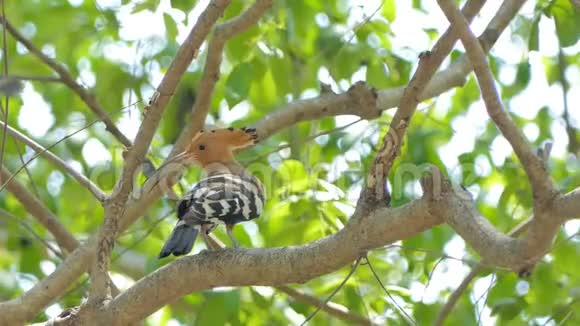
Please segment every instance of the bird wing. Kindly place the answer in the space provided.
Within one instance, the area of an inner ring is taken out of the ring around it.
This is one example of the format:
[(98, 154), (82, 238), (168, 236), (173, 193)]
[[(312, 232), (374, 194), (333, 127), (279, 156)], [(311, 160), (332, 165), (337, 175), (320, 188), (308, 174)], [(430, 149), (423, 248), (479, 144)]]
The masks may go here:
[(262, 212), (264, 201), (263, 187), (251, 176), (241, 176), (230, 174), (221, 174), (206, 178), (197, 183), (179, 204), (177, 210), (179, 219), (191, 215), (204, 220), (216, 219), (223, 220), (233, 220), (237, 222), (258, 217)]

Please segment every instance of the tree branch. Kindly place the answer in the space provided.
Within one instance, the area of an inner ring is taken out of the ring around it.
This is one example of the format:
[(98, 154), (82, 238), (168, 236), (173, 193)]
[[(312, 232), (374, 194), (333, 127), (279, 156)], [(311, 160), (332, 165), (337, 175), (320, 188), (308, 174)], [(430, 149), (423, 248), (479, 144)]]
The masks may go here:
[(319, 307), (330, 315), (345, 321), (358, 325), (374, 325), (371, 321), (359, 315), (353, 313), (343, 306), (332, 302), (325, 302), (315, 297), (311, 296), (287, 286), (281, 285), (283, 286), (276, 286), (275, 288), (291, 297), (297, 301), (302, 303)]
[[(467, 289), (471, 283), (486, 266), (486, 262), (482, 261), (475, 266), (473, 268), (468, 275), (464, 278), (460, 284), (453, 292), (449, 297), (445, 304), (439, 312), (436, 320), (434, 324), (436, 326), (443, 326), (445, 321), (453, 309), (460, 298)], [(529, 226), (533, 220), (533, 216), (528, 218), (524, 221), (515, 227), (513, 230), (508, 233), (508, 235), (516, 237), (522, 234)]]
[(34, 229), (30, 225), (25, 222), (23, 218), (18, 217), (9, 212), (4, 210), (5, 209), (0, 209), (0, 216), (5, 218), (10, 219), (20, 224), (22, 228), (28, 231), (35, 238), (40, 242), (49, 250), (56, 256), (62, 259), (64, 258), (63, 253), (56, 248), (51, 244), (36, 233)]
[(0, 21), (5, 27), (8, 32), (30, 52), (40, 59), (44, 64), (48, 66), (59, 75), (61, 81), (66, 85), (84, 101), (87, 105), (104, 123), (108, 131), (120, 142), (127, 147), (131, 147), (131, 142), (116, 126), (102, 106), (98, 102), (95, 97), (86, 90), (83, 86), (76, 82), (74, 78), (64, 66), (45, 54), (27, 39), (13, 26), (4, 17), (0, 17)]
[(203, 127), (206, 117), (209, 111), (215, 85), (219, 78), (219, 72), (222, 59), (222, 54), (226, 41), (239, 34), (244, 32), (257, 23), (263, 15), (272, 5), (273, 0), (256, 0), (250, 7), (238, 16), (216, 26), (214, 30), (212, 39), (209, 43), (206, 61), (196, 97), (193, 107), (189, 125), (184, 128), (175, 144), (169, 156), (169, 158), (180, 152), (195, 133)]
[(511, 145), (522, 164), (528, 176), (534, 195), (534, 206), (545, 209), (549, 201), (554, 198), (557, 192), (550, 176), (546, 169), (542, 160), (533, 150), (522, 131), (513, 121), (505, 110), (495, 85), (494, 79), (488, 65), (486, 55), (479, 41), (473, 34), (463, 16), (452, 1), (445, 0), (438, 0), (439, 5), (450, 22), (452, 27), (460, 36), (472, 65), (481, 90), (482, 97), (489, 115), (501, 132)]
[(564, 195), (558, 197), (555, 201), (553, 205), (554, 210), (556, 211), (556, 215), (564, 217), (567, 219), (580, 218), (580, 188), (576, 188), (576, 189)]
[[(390, 124), (390, 128), (383, 138), (381, 147), (376, 155), (370, 172), (366, 180), (366, 186), (361, 195), (361, 199), (365, 201), (367, 206), (379, 203), (390, 203), (390, 195), (386, 187), (386, 180), (388, 176), (396, 158), (400, 153), (404, 137), (411, 119), (420, 101), (419, 97), (424, 91), (430, 79), (453, 48), (458, 38), (450, 26), (436, 43), (431, 52), (421, 55), (418, 68), (405, 89), (397, 110)], [(469, 21), (480, 11), (485, 1), (481, 0), (471, 0), (466, 3), (463, 11)]]
[[(71, 252), (78, 246), (78, 242), (74, 237), (50, 210), (39, 200), (36, 197), (29, 193), (27, 189), (15, 179), (12, 179), (5, 187), (21, 202), (23, 207), (33, 216), (54, 236), (55, 240), (63, 252)], [(1, 167), (0, 179), (7, 180), (11, 177), (11, 173), (4, 167)]]
[[(83, 186), (86, 188), (101, 202), (105, 199), (106, 195), (101, 189), (82, 174), (78, 172), (57, 156), (45, 148), (17, 130), (8, 125), (7, 128), (8, 133), (21, 142), (28, 146), (40, 155), (41, 155), (54, 164), (66, 173), (75, 179)], [(0, 120), (0, 127), (4, 126), (4, 122)]]
[(147, 108), (145, 117), (138, 131), (134, 144), (125, 157), (125, 163), (119, 179), (111, 197), (105, 204), (104, 226), (99, 230), (97, 255), (93, 266), (95, 271), (92, 275), (91, 289), (89, 300), (90, 304), (101, 304), (107, 296), (107, 275), (110, 256), (119, 227), (119, 220), (125, 211), (127, 200), (133, 188), (133, 182), (135, 171), (143, 159), (150, 145), (163, 113), (182, 76), (185, 72), (211, 28), (219, 18), (230, 1), (226, 0), (215, 0), (210, 2), (205, 10), (200, 16), (186, 39), (179, 49), (175, 58), (157, 89), (158, 96), (152, 100), (151, 105)]
[[(353, 313), (343, 306), (330, 301), (327, 302), (301, 292), (284, 285), (274, 286), (275, 289), (285, 293), (296, 300), (296, 301), (315, 306), (325, 311), (329, 314), (337, 318), (360, 325), (373, 325), (371, 321), (363, 317)], [(210, 249), (219, 250), (226, 248), (224, 244), (211, 233), (208, 238), (209, 243), (205, 243)]]
[[(516, 271), (521, 272), (530, 268), (544, 253), (549, 246), (560, 226), (560, 221), (552, 217), (554, 199), (559, 195), (545, 167), (544, 162), (533, 150), (523, 134), (504, 109), (496, 88), (492, 74), (489, 68), (485, 54), (480, 44), (471, 31), (467, 23), (453, 2), (448, 0), (437, 0), (440, 6), (453, 27), (460, 36), (474, 69), (488, 113), (512, 147), (520, 160), (527, 175), (532, 188), (535, 218), (531, 226), (528, 235), (523, 243), (510, 237), (497, 232), (486, 219), (472, 219), (476, 224), (466, 226), (465, 221), (448, 221), (462, 237), (478, 250), (486, 259), (496, 260), (501, 265), (510, 267)], [(500, 257), (490, 251), (492, 247), (505, 255)], [(478, 230), (483, 233), (478, 235), (469, 232)]]
[[(335, 270), (351, 262), (368, 250), (414, 235), (440, 223), (441, 218), (429, 213), (429, 199), (423, 198), (396, 209), (383, 208), (373, 211), (368, 215), (350, 221), (344, 229), (333, 235), (305, 245), (280, 248), (254, 249), (227, 249), (204, 252), (197, 255), (185, 257), (163, 267), (142, 279), (110, 303), (102, 317), (114, 324), (123, 324), (142, 319), (176, 297), (204, 289), (220, 286), (266, 285), (275, 286), (290, 283), (300, 283)], [(324, 261), (318, 257), (328, 257)], [(353, 244), (348, 246), (343, 243)]]

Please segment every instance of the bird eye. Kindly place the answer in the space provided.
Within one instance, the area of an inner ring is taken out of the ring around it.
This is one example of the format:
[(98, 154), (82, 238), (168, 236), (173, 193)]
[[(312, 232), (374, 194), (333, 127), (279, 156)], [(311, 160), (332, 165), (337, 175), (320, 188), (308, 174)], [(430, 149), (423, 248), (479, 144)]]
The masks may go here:
[(201, 144), (203, 145), (199, 145), (199, 148), (198, 146), (199, 150), (205, 150), (205, 145)]

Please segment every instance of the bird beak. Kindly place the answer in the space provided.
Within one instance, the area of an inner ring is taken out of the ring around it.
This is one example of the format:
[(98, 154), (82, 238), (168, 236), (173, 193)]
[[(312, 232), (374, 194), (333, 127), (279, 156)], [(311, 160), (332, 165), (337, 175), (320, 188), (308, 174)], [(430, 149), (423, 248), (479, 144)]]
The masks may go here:
[(170, 159), (167, 163), (183, 163), (190, 159), (192, 155), (187, 152), (184, 151), (176, 155)]

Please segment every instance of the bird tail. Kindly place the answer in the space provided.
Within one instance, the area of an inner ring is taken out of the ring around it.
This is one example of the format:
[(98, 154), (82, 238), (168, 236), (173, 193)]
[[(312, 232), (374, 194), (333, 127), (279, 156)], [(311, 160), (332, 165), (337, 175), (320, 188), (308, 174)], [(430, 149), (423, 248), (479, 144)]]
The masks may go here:
[(158, 256), (159, 259), (171, 255), (178, 256), (186, 254), (191, 251), (196, 238), (199, 231), (199, 225), (192, 226), (180, 221), (173, 230), (168, 240), (167, 240)]

